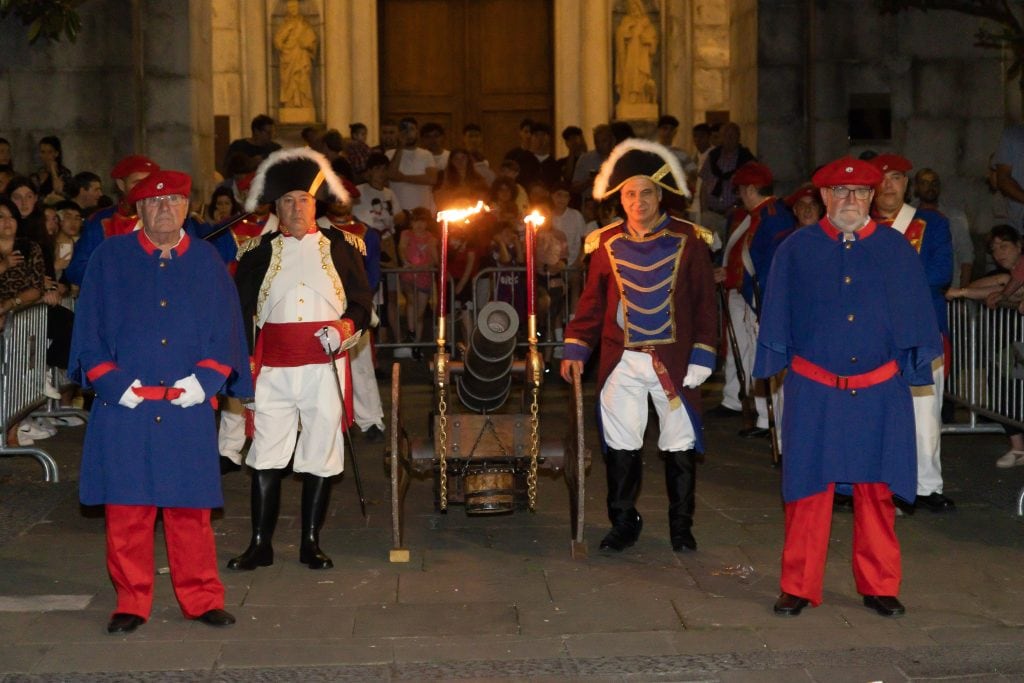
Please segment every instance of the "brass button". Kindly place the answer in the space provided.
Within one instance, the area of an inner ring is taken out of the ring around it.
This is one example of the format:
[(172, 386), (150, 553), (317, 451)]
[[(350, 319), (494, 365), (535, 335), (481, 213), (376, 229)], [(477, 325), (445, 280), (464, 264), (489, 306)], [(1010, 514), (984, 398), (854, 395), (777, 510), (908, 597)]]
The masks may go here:
[(851, 313), (847, 316), (847, 320), (850, 322), (853, 322), (855, 318), (855, 315)]
[(161, 268), (165, 268), (166, 266), (166, 262), (164, 261), (160, 261), (159, 266)]
[(304, 299), (300, 298), (298, 301), (299, 304), (303, 304), (304, 303)]
[(856, 396), (857, 394), (857, 390), (851, 390), (850, 394), (852, 395), (850, 396)]
[(845, 284), (849, 284), (853, 281), (852, 280), (851, 276), (845, 276), (843, 281), (844, 281)]
[(157, 383), (161, 386), (165, 386), (165, 381), (161, 380)]
[(850, 362), (852, 363), (856, 363), (858, 359), (856, 358), (858, 357), (854, 356), (850, 358)]
[(844, 243), (844, 247), (847, 249), (851, 249), (853, 243), (848, 241)]
[(168, 304), (167, 300), (165, 299), (164, 299), (159, 302), (160, 307), (166, 308)]
[(154, 419), (155, 422), (158, 423), (162, 422), (162, 417), (158, 415)]
[(297, 320), (300, 321), (304, 320), (303, 319), (302, 316), (298, 316)]
[(168, 344), (168, 340), (165, 338), (160, 340), (161, 345), (165, 346)]

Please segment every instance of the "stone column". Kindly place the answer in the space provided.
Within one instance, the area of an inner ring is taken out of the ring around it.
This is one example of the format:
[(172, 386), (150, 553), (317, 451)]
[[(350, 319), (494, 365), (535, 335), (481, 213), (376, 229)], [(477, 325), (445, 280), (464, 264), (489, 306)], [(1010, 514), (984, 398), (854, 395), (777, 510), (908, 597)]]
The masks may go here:
[(568, 125), (580, 125), (592, 148), (591, 130), (598, 124), (608, 122), (611, 117), (611, 51), (610, 33), (611, 9), (610, 0), (555, 0), (554, 9), (554, 77), (555, 133), (560, 154), (565, 152), (559, 133)]
[(145, 0), (141, 3), (139, 48), (140, 69), (145, 75), (140, 98), (140, 151), (148, 154), (166, 168), (181, 170), (192, 173), (196, 195), (203, 196), (211, 189), (214, 169), (213, 152), (212, 53), (211, 33), (212, 17), (210, 0), (190, 0), (185, 11), (177, 5), (155, 0)]
[(679, 132), (674, 144), (687, 150), (690, 146), (690, 131), (695, 124), (693, 112), (693, 27), (691, 19), (691, 0), (662, 0), (665, 4), (664, 17), (662, 47), (664, 54), (664, 91), (662, 95), (662, 113), (674, 115), (680, 120)]
[(269, 62), (267, 48), (267, 10), (265, 1), (245, 0), (239, 2), (240, 32), (240, 50), (244, 70), (242, 75), (240, 96), (242, 101), (241, 118), (238, 131), (232, 126), (232, 136), (247, 137), (250, 133), (250, 122), (257, 115), (270, 113), (270, 101), (268, 91)]
[(377, 8), (374, 0), (324, 0), (324, 14), (325, 124), (337, 128), (347, 137), (349, 124), (359, 121), (367, 125), (369, 139), (377, 140), (379, 117), (379, 84)]

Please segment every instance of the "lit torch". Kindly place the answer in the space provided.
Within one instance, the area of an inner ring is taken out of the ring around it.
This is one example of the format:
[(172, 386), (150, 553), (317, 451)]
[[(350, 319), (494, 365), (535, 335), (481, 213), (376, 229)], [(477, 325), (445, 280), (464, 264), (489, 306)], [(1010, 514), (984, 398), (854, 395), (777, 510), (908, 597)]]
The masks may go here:
[(536, 344), (537, 334), (535, 307), (536, 300), (535, 291), (535, 257), (534, 253), (536, 232), (545, 220), (544, 216), (535, 210), (523, 219), (526, 224), (526, 273), (528, 328), (528, 338), (531, 344)]
[(475, 206), (461, 209), (447, 209), (437, 213), (437, 220), (442, 223), (441, 249), (440, 260), (440, 288), (438, 300), (438, 323), (437, 344), (439, 348), (445, 346), (447, 287), (447, 264), (449, 223), (468, 223), (473, 216), (489, 209), (481, 200)]

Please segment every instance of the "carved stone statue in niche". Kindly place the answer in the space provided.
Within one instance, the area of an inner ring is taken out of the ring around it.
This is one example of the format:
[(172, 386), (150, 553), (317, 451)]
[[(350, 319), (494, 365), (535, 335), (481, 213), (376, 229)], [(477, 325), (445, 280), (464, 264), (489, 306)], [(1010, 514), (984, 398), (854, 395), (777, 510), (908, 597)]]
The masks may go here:
[(658, 118), (658, 96), (654, 60), (657, 53), (659, 37), (657, 28), (650, 19), (643, 0), (627, 0), (628, 12), (620, 21), (615, 31), (615, 85), (618, 98), (616, 109), (616, 119), (639, 119)]
[(316, 121), (316, 116), (312, 80), (313, 68), (318, 42), (316, 31), (299, 11), (299, 0), (289, 0), (286, 4), (287, 16), (279, 25), (273, 36), (273, 44), (279, 54), (279, 84), (280, 88), (279, 101), (280, 106), (279, 117), (280, 121), (286, 123), (302, 123)]

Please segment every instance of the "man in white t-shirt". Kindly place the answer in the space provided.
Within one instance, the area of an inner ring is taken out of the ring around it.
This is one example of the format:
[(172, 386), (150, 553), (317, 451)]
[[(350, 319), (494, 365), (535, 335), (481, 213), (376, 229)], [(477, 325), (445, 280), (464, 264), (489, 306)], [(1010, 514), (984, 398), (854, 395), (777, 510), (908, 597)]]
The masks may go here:
[(423, 207), (434, 213), (435, 207), (432, 190), (438, 179), (438, 169), (431, 152), (418, 146), (419, 128), (415, 118), (407, 117), (401, 120), (399, 126), (399, 147), (390, 154), (389, 177), (393, 191), (403, 209), (410, 211), (414, 208)]
[[(398, 267), (396, 226), (402, 226), (406, 220), (406, 213), (393, 190), (387, 186), (390, 162), (384, 153), (374, 153), (367, 159), (365, 174), (368, 181), (357, 186), (359, 194), (353, 207), (353, 214), (357, 220), (380, 233), (381, 241), (381, 269), (393, 269)], [(383, 329), (395, 340), (401, 339), (394, 331), (398, 330), (398, 303), (397, 294), (399, 287), (395, 273), (383, 273), (381, 280), (383, 287), (378, 289), (374, 303), (382, 307), (381, 317), (387, 324)]]
[(583, 252), (582, 245), (586, 230), (586, 223), (580, 211), (570, 207), (571, 194), (568, 183), (560, 183), (554, 187), (551, 196), (552, 207), (551, 220), (554, 226), (565, 234), (568, 244), (567, 264), (569, 269), (566, 275), (569, 288), (570, 311), (574, 306), (582, 285), (582, 262)]

